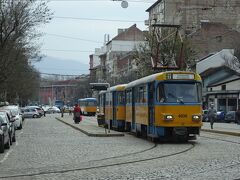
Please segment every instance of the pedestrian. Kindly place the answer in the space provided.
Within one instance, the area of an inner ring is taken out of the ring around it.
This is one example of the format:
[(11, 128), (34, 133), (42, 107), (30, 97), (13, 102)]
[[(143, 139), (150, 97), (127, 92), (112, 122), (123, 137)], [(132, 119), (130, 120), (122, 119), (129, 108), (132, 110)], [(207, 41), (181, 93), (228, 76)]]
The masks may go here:
[(214, 106), (215, 105), (211, 104), (209, 109), (208, 112), (208, 120), (209, 120), (211, 125), (211, 129), (213, 129), (213, 125), (216, 118), (216, 109), (215, 111)]
[(73, 112), (73, 118), (75, 123), (78, 124), (81, 120), (81, 108), (77, 105), (79, 104), (75, 104), (75, 106)]
[(240, 126), (240, 107), (238, 107), (238, 110), (236, 112), (236, 118), (237, 124), (239, 124)]
[(62, 107), (61, 110), (61, 117), (64, 117), (64, 107)]

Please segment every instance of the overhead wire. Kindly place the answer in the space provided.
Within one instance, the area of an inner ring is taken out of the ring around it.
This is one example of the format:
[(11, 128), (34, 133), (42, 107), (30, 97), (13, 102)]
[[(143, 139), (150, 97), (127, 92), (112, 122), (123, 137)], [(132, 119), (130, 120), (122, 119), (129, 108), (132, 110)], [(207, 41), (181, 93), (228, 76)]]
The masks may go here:
[(57, 16), (53, 16), (53, 18), (60, 19), (68, 19), (79, 20), (94, 21), (99, 21), (114, 22), (143, 22), (143, 20), (127, 20), (113, 19), (97, 18), (89, 18), (73, 17)]
[(53, 51), (66, 52), (74, 52), (78, 53), (83, 52), (93, 52), (95, 51), (85, 50), (71, 50), (57, 49), (43, 49), (41, 50), (49, 51)]

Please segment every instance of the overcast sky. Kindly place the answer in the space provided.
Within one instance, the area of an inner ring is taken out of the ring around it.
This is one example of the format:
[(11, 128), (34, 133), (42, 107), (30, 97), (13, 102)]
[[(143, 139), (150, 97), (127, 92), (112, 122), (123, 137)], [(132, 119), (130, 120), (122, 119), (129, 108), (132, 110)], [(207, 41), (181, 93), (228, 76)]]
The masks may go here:
[[(145, 31), (147, 28), (144, 24), (144, 20), (148, 19), (148, 13), (144, 11), (156, 1), (152, 0), (135, 0), (128, 1), (128, 9), (121, 8), (121, 2), (106, 0), (65, 0), (67, 1), (59, 0), (51, 0), (48, 4), (49, 8), (54, 12), (54, 18), (50, 23), (45, 25), (40, 29), (45, 35), (41, 38), (42, 46), (42, 53), (46, 55), (63, 59), (73, 59), (85, 64), (89, 64), (89, 55), (93, 53), (95, 48), (102, 47), (104, 39), (104, 34), (110, 34), (110, 39), (117, 35), (117, 28), (127, 28), (136, 23), (138, 28)], [(90, 20), (95, 19), (115, 20), (117, 21)], [(118, 20), (133, 21), (131, 22), (122, 22)]]

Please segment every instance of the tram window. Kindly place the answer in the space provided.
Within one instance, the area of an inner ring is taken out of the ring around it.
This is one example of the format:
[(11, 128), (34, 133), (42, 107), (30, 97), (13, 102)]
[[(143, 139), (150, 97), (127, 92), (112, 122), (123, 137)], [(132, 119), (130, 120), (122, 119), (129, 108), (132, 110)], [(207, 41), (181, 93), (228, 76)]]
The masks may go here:
[(132, 101), (132, 92), (131, 91), (127, 91), (126, 94), (126, 103), (131, 103)]
[(122, 105), (124, 104), (125, 100), (124, 96), (124, 92), (118, 92), (117, 95), (117, 104)]
[(174, 83), (165, 83), (159, 84), (158, 89), (157, 100), (160, 102), (182, 102), (180, 103), (189, 102), (200, 102), (201, 100), (200, 96), (201, 96), (200, 88), (201, 86), (198, 87), (198, 84), (194, 83), (178, 83), (172, 82)]
[(147, 102), (146, 101), (146, 86), (141, 86), (143, 87), (139, 87), (139, 91), (138, 95), (139, 93), (138, 98), (138, 102), (143, 103)]
[(96, 106), (96, 102), (92, 101), (93, 102), (87, 102), (87, 105), (90, 106)]
[(135, 102), (138, 103), (139, 101), (139, 89), (137, 88), (135, 92)]
[(164, 84), (159, 84), (157, 91), (158, 92), (157, 95), (157, 101), (160, 102), (165, 102), (165, 95), (164, 88)]

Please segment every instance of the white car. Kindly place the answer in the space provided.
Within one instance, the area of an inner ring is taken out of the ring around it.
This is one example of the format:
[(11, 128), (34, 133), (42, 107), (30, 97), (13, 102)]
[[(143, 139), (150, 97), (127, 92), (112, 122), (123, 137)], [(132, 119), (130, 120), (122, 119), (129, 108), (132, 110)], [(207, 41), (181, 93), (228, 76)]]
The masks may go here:
[(52, 113), (60, 113), (61, 112), (59, 108), (55, 106), (51, 106), (53, 107), (48, 108), (46, 112), (51, 114)]
[(7, 106), (2, 107), (7, 110), (11, 111), (11, 112), (13, 116), (14, 121), (15, 119), (15, 129), (22, 129), (23, 121), (23, 119), (21, 111), (19, 107), (14, 105), (11, 105)]

